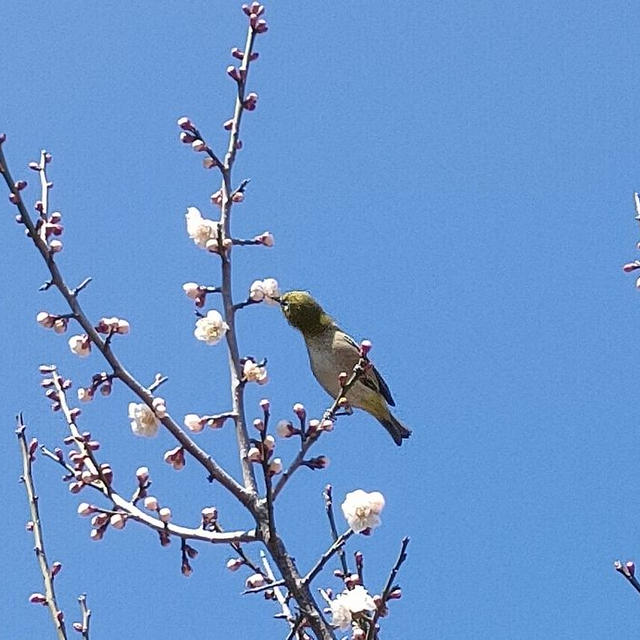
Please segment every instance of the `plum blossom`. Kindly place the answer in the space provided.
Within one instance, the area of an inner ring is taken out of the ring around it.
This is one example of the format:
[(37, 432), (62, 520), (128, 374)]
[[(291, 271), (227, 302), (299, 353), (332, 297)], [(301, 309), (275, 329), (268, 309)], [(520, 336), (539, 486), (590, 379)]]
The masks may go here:
[(199, 318), (196, 322), (196, 326), (194, 334), (197, 339), (204, 342), (209, 345), (215, 345), (224, 337), (229, 327), (217, 310), (209, 310), (205, 317)]
[(217, 249), (219, 224), (212, 220), (204, 218), (198, 208), (194, 207), (188, 207), (185, 216), (188, 235), (198, 247), (215, 252)]
[(256, 280), (251, 284), (250, 289), (249, 298), (255, 302), (264, 302), (271, 305), (278, 304), (278, 299), (280, 295), (279, 285), (277, 280), (273, 278), (268, 278), (261, 280)]
[(255, 382), (261, 385), (268, 383), (268, 374), (265, 366), (261, 366), (252, 360), (249, 359), (245, 361), (243, 368), (243, 376), (245, 381), (250, 382)]
[(332, 617), (332, 625), (341, 629), (346, 629), (350, 627), (354, 616), (357, 616), (366, 612), (372, 612), (377, 610), (373, 599), (363, 586), (357, 585), (350, 590), (346, 590), (339, 594), (330, 604)]
[(159, 421), (151, 408), (144, 404), (131, 402), (133, 403), (129, 403), (128, 414), (132, 431), (136, 436), (145, 437), (154, 437), (157, 433), (159, 425)]
[(379, 492), (374, 492), (368, 493), (360, 489), (347, 494), (342, 505), (342, 510), (347, 523), (354, 532), (358, 533), (373, 529), (380, 525), (381, 521), (379, 515), (385, 504), (384, 496)]
[(187, 414), (184, 418), (184, 423), (187, 428), (191, 431), (195, 433), (200, 432), (204, 429), (205, 421), (199, 415), (195, 414)]

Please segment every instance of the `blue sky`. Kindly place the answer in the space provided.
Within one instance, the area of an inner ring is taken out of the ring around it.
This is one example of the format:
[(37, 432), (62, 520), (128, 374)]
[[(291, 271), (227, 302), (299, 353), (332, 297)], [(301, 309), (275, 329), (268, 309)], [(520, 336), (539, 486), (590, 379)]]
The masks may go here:
[[(635, 383), (640, 298), (620, 264), (636, 257), (632, 191), (639, 188), (637, 107), (638, 9), (634, 2), (526, 2), (334, 3), (327, 7), (283, 0), (266, 9), (271, 31), (260, 40), (249, 87), (260, 95), (258, 109), (246, 116), (235, 178), (252, 178), (245, 203), (235, 209), (234, 227), (239, 237), (270, 230), (277, 240), (274, 249), (234, 249), (236, 295), (239, 299), (254, 278), (276, 276), (284, 288), (309, 288), (346, 330), (375, 344), (371, 355), (395, 394), (399, 415), (415, 432), (400, 450), (366, 414), (347, 419), (316, 449), (333, 460), (327, 471), (302, 473), (282, 498), (278, 516), (297, 561), (306, 568), (329, 543), (320, 490), (331, 481), (339, 498), (354, 488), (382, 491), (388, 499), (380, 530), (349, 547), (363, 550), (371, 591), (381, 588), (404, 534), (413, 538), (400, 579), (405, 594), (385, 621), (385, 637), (601, 639), (636, 619), (640, 600), (611, 565), (640, 551), (638, 400)], [(233, 85), (224, 72), (231, 46), (242, 46), (245, 26), (238, 3), (187, 2), (140, 7), (34, 1), (4, 10), (1, 121), (14, 174), (34, 180), (23, 167), (45, 147), (52, 152), (53, 206), (63, 212), (66, 232), (60, 263), (70, 284), (94, 276), (82, 299), (92, 318), (116, 314), (130, 320), (133, 332), (117, 346), (122, 360), (145, 382), (159, 370), (171, 377), (163, 393), (174, 415), (228, 409), (225, 353), (194, 341), (192, 309), (180, 290), (184, 280), (215, 282), (219, 267), (186, 238), (183, 213), (190, 204), (207, 209), (217, 182), (177, 140), (175, 118), (189, 114), (219, 149), (226, 138), (221, 123), (231, 116)], [(42, 460), (36, 466), (49, 555), (65, 564), (56, 582), (69, 621), (76, 618), (75, 595), (88, 592), (95, 638), (131, 637), (285, 637), (269, 603), (240, 598), (241, 579), (225, 570), (226, 550), (203, 548), (189, 580), (179, 574), (179, 548), (161, 549), (154, 534), (131, 525), (94, 544), (55, 468)], [(53, 447), (65, 431), (38, 389), (37, 364), (55, 360), (79, 387), (104, 366), (96, 358), (73, 360), (63, 338), (41, 330), (33, 321), (38, 310), (65, 311), (55, 292), (37, 293), (46, 271), (5, 205), (1, 205), (3, 352), (2, 416), (3, 588), (0, 611), (8, 638), (51, 637), (46, 611), (27, 604), (28, 593), (42, 589), (30, 538), (23, 530), (28, 511), (20, 484), (12, 416), (23, 409), (32, 432)], [(161, 461), (170, 436), (150, 441), (132, 437), (125, 413), (130, 394), (118, 387), (110, 400), (99, 400), (84, 410), (84, 425), (99, 438), (124, 493), (139, 463), (151, 466), (155, 491), (182, 522), (196, 522), (201, 506), (217, 504), (225, 521), (241, 527), (247, 518), (191, 465), (176, 474)], [(264, 394), (271, 399), (276, 417), (286, 417), (297, 400), (319, 413), (328, 401), (308, 371), (303, 344), (275, 309), (259, 307), (243, 311), (238, 332), (242, 352), (269, 358), (270, 385), (248, 393), (249, 418)], [(208, 432), (198, 439), (235, 472), (231, 432)], [(293, 456), (293, 444), (282, 443), (278, 454)]]

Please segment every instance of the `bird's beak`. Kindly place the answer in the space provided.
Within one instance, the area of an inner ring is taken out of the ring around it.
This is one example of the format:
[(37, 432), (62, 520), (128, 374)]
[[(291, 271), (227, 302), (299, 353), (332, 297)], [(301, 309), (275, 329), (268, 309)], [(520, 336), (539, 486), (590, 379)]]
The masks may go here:
[(276, 301), (281, 307), (284, 304), (281, 298), (282, 297), (272, 297), (272, 299)]

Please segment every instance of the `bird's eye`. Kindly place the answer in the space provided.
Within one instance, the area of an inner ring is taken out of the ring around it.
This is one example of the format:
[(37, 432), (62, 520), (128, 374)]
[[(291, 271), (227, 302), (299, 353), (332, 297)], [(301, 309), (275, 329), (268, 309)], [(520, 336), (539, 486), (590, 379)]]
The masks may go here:
[(287, 312), (289, 309), (289, 303), (284, 302), (282, 306), (283, 310), (283, 311)]

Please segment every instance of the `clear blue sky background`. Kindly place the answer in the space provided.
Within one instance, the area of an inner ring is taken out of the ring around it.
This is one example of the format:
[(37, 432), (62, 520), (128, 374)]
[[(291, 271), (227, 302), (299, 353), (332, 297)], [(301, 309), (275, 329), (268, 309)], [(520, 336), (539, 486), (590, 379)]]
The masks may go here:
[[(373, 357), (395, 393), (400, 417), (414, 429), (414, 437), (399, 450), (366, 414), (347, 419), (317, 450), (333, 459), (327, 472), (301, 472), (278, 507), (279, 520), (299, 564), (306, 568), (329, 543), (320, 490), (331, 481), (339, 498), (356, 487), (383, 491), (388, 500), (382, 528), (350, 548), (365, 551), (370, 589), (380, 589), (403, 535), (411, 535), (410, 558), (399, 577), (405, 594), (384, 623), (385, 637), (504, 639), (529, 638), (604, 639), (633, 627), (640, 611), (639, 598), (611, 566), (640, 552), (637, 367), (640, 297), (619, 265), (636, 257), (631, 191), (638, 188), (638, 8), (636, 2), (472, 2), (308, 3), (286, 0), (268, 5), (269, 33), (260, 40), (249, 87), (260, 94), (259, 109), (246, 117), (235, 178), (252, 178), (246, 202), (235, 210), (235, 232), (244, 237), (269, 229), (276, 235), (275, 249), (234, 249), (236, 296), (256, 277), (277, 276), (284, 288), (308, 288), (353, 335), (374, 341)], [(225, 352), (194, 341), (192, 309), (181, 292), (181, 282), (193, 279), (215, 284), (219, 266), (185, 237), (183, 212), (191, 204), (206, 210), (218, 178), (177, 142), (176, 117), (191, 115), (219, 148), (226, 138), (220, 124), (231, 115), (233, 85), (224, 72), (230, 47), (243, 45), (245, 25), (238, 3), (52, 4), (38, 0), (3, 10), (0, 123), (15, 174), (34, 180), (24, 166), (44, 146), (52, 152), (53, 204), (63, 212), (67, 235), (60, 262), (70, 283), (96, 278), (82, 298), (93, 318), (115, 314), (130, 319), (133, 331), (117, 345), (124, 362), (146, 383), (158, 369), (172, 378), (163, 392), (174, 415), (228, 409)], [(57, 586), (69, 620), (77, 619), (75, 596), (85, 590), (94, 611), (93, 638), (284, 637), (283, 623), (271, 620), (272, 604), (240, 597), (241, 577), (225, 571), (226, 549), (202, 549), (190, 580), (179, 575), (179, 547), (159, 548), (155, 534), (134, 525), (90, 543), (88, 522), (75, 516), (77, 501), (59, 481), (60, 471), (42, 459), (36, 466), (49, 555), (65, 564)], [(71, 358), (64, 338), (42, 330), (33, 321), (38, 310), (65, 311), (55, 292), (37, 293), (45, 268), (13, 221), (13, 207), (1, 204), (2, 392), (2, 590), (0, 612), (5, 638), (23, 639), (53, 637), (46, 611), (27, 604), (27, 595), (42, 588), (30, 540), (13, 426), (13, 414), (23, 409), (33, 433), (53, 447), (65, 431), (38, 389), (37, 364), (56, 360), (79, 386), (103, 366), (96, 355), (85, 361)], [(201, 506), (217, 504), (228, 527), (250, 523), (192, 463), (178, 475), (161, 461), (172, 439), (140, 440), (131, 436), (125, 411), (131, 395), (122, 389), (86, 408), (83, 424), (100, 438), (123, 493), (133, 488), (133, 472), (141, 462), (151, 466), (155, 491), (181, 521), (196, 524)], [(243, 311), (239, 329), (242, 352), (269, 357), (271, 383), (248, 394), (249, 418), (262, 394), (271, 397), (276, 417), (288, 416), (294, 400), (319, 413), (327, 400), (309, 374), (302, 342), (272, 307)], [(198, 440), (236, 472), (231, 432), (207, 432)], [(283, 443), (279, 454), (293, 456), (293, 443)]]

